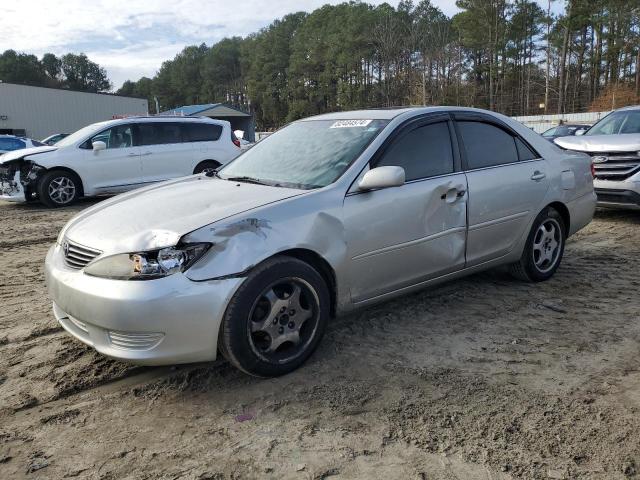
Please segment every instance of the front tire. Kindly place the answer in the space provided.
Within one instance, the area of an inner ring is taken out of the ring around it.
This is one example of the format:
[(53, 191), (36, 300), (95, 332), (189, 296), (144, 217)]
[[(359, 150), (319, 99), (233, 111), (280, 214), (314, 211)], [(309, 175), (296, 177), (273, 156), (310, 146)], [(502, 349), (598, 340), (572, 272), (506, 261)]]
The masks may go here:
[(81, 182), (78, 176), (70, 172), (62, 170), (53, 170), (44, 174), (37, 184), (37, 191), (39, 200), (46, 206), (50, 208), (57, 208), (72, 205), (80, 197), (81, 191)]
[(538, 282), (545, 281), (552, 277), (561, 263), (566, 239), (566, 226), (560, 214), (553, 207), (548, 207), (535, 218), (520, 260), (509, 267), (512, 275), (521, 280), (531, 282)]
[(280, 256), (266, 261), (252, 271), (228, 304), (222, 323), (219, 339), (219, 349), (232, 364), (248, 374), (260, 377), (275, 377), (291, 372), (304, 363), (317, 347), (324, 333), (329, 318), (330, 298), (327, 286), (320, 274), (308, 264), (292, 257)]

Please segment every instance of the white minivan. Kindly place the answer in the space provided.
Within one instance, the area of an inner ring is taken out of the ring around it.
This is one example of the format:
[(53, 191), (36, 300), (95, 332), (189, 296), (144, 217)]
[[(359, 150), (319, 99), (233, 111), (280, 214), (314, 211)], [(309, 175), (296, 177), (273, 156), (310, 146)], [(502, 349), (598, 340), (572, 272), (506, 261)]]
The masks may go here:
[(194, 174), (211, 172), (232, 160), (241, 153), (240, 143), (234, 134), (229, 122), (205, 118), (157, 117), (133, 117), (96, 123), (86, 127), (63, 139), (55, 145), (25, 149), (3, 155), (0, 159), (0, 199), (12, 201), (24, 201), (37, 200), (49, 207), (58, 207), (70, 205), (80, 197), (120, 193), (156, 182)]

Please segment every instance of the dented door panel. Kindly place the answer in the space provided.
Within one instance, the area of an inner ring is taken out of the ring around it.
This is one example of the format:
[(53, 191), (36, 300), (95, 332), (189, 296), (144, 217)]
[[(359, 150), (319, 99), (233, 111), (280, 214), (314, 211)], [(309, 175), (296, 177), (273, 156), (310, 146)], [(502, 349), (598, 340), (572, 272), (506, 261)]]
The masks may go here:
[(355, 303), (426, 280), (462, 269), (465, 263), (466, 217), (466, 179), (464, 174), (454, 174), (441, 177), (412, 182), (400, 187), (361, 193), (347, 196), (344, 205), (345, 226), (350, 266), (349, 273), (352, 298)]

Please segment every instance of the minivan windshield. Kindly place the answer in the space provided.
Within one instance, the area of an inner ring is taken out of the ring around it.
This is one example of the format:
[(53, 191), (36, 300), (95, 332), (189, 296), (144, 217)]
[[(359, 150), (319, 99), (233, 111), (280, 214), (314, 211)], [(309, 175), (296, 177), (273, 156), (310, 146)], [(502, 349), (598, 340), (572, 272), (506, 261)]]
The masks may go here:
[(312, 189), (326, 186), (338, 179), (386, 125), (388, 120), (310, 120), (293, 123), (266, 138), (223, 168), (218, 174), (219, 178), (295, 188)]
[(85, 127), (64, 138), (55, 144), (56, 147), (64, 147), (75, 144), (79, 141), (84, 140), (93, 133), (105, 128), (105, 123), (97, 123)]
[(628, 134), (640, 133), (640, 110), (625, 110), (611, 113), (598, 122), (584, 134), (588, 136), (595, 135)]

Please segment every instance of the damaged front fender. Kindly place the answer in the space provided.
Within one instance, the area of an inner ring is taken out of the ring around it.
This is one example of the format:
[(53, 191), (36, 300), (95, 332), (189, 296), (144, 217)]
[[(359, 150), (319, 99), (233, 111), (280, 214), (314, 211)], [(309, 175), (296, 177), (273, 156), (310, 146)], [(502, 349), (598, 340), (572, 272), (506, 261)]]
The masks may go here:
[(347, 253), (341, 210), (338, 202), (338, 207), (318, 211), (310, 205), (324, 202), (315, 196), (304, 198), (297, 197), (291, 209), (284, 208), (280, 203), (278, 208), (265, 208), (250, 212), (252, 216), (230, 218), (201, 228), (183, 237), (182, 241), (186, 243), (199, 242), (210, 242), (212, 246), (202, 259), (185, 272), (186, 277), (196, 281), (246, 276), (250, 270), (263, 261), (275, 255), (292, 250), (312, 252), (322, 258), (335, 271), (341, 268)]

